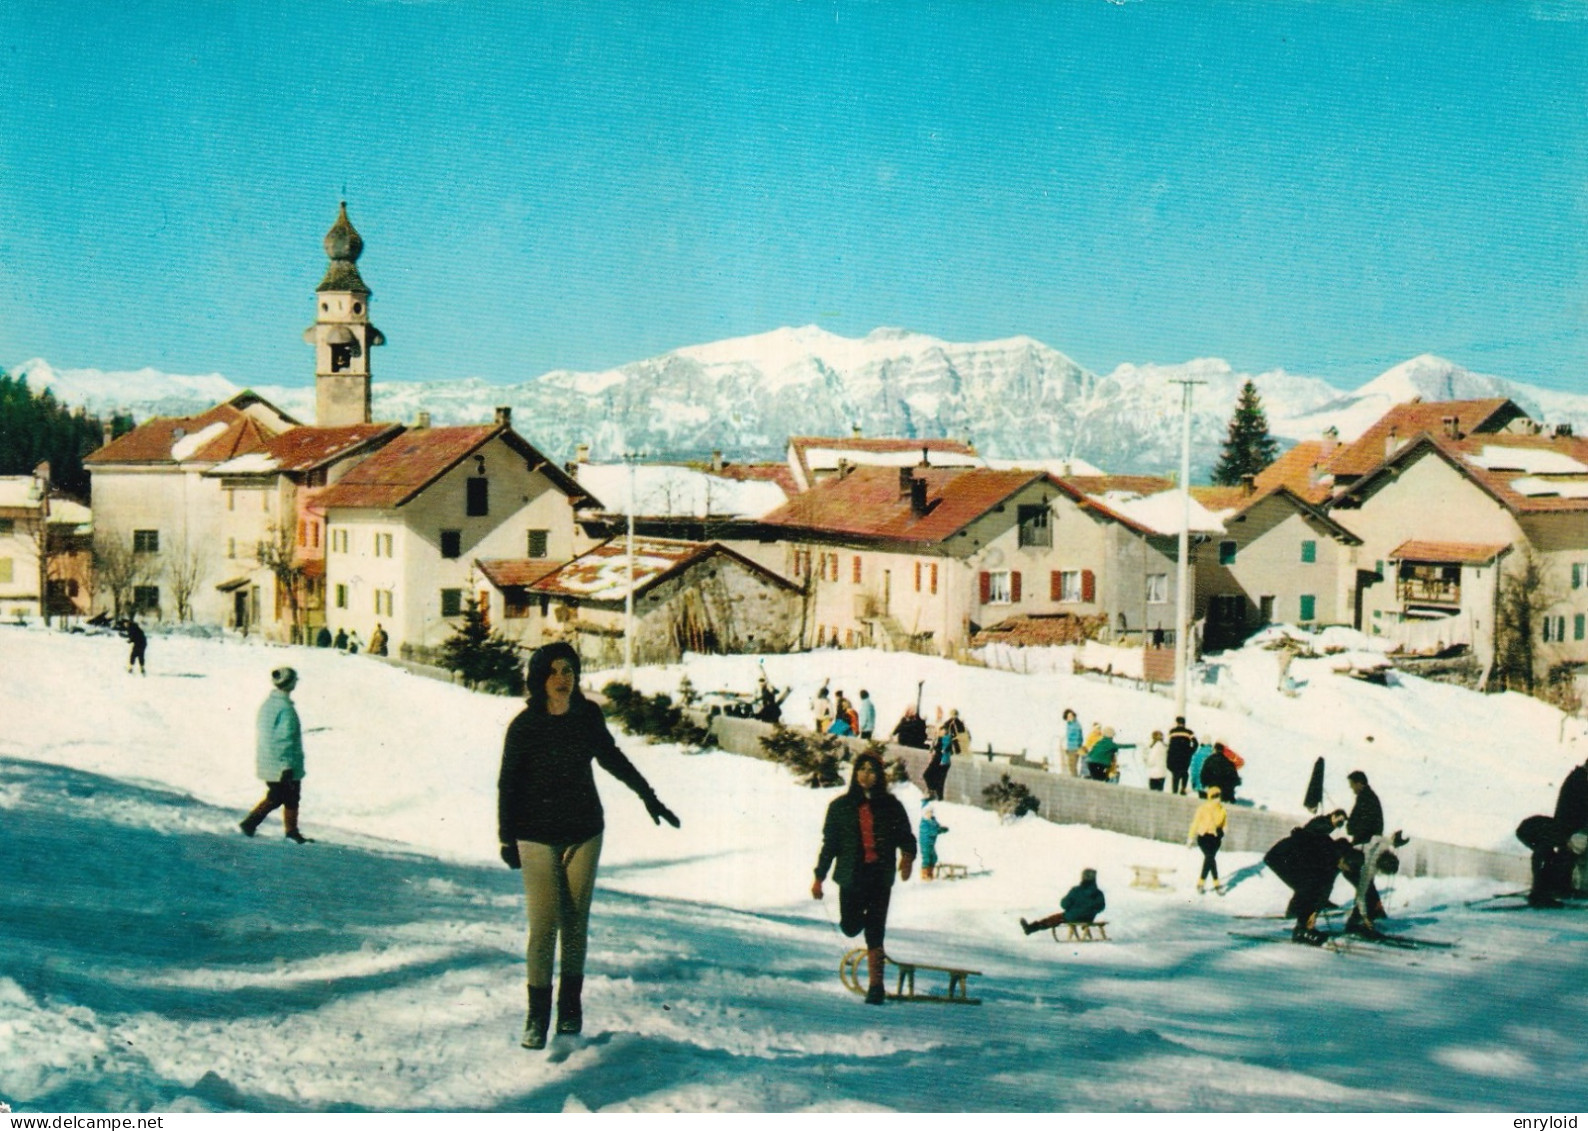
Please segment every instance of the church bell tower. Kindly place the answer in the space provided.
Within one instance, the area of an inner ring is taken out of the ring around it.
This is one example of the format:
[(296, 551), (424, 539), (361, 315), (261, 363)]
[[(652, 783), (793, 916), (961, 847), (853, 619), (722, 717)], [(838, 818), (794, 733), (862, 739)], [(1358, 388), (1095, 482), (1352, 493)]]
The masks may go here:
[(369, 322), (369, 292), (355, 265), (363, 250), (362, 239), (347, 217), (346, 204), (341, 202), (338, 217), (324, 238), (324, 246), (331, 263), (316, 290), (317, 318), (304, 333), (304, 340), (316, 348), (316, 424), (323, 427), (371, 422), (371, 388), (370, 349), (385, 342), (383, 334)]

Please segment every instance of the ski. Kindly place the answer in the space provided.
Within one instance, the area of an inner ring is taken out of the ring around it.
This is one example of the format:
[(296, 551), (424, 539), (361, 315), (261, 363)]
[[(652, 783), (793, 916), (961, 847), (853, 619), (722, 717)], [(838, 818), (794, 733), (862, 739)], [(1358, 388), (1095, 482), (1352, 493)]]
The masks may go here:
[(1455, 947), (1455, 941), (1431, 939), (1416, 936), (1373, 931), (1371, 932), (1346, 932), (1345, 937), (1366, 943), (1393, 947), (1401, 949), (1421, 949), (1425, 948), (1448, 949)]
[(1347, 936), (1336, 934), (1326, 934), (1323, 942), (1316, 944), (1303, 943), (1293, 938), (1288, 934), (1262, 934), (1246, 932), (1231, 931), (1227, 933), (1232, 937), (1246, 940), (1271, 943), (1280, 943), (1310, 950), (1322, 950), (1341, 955), (1387, 955), (1388, 951), (1376, 951), (1370, 948), (1354, 948)]

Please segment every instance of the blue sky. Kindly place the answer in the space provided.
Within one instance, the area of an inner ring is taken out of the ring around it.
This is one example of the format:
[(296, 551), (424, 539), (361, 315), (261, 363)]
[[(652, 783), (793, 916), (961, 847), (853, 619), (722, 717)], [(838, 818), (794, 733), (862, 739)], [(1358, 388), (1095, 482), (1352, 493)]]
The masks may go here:
[(1419, 352), (1545, 387), (1581, 388), (1588, 370), (1588, 0), (1396, 2), (1162, 0), (971, 3), (267, 2), (7, 0), (0, 20), (0, 366), (40, 355), (56, 366), (220, 372), (243, 384), (309, 384), (313, 355), (300, 339), (325, 262), (320, 242), (344, 193), (367, 248), (360, 265), (388, 345), (375, 355), (377, 379), (525, 379), (554, 368), (601, 369), (689, 344), (812, 322), (850, 337), (896, 325), (962, 342), (1028, 333), (1094, 369), (1217, 355), (1250, 372), (1281, 367), (1352, 386)]

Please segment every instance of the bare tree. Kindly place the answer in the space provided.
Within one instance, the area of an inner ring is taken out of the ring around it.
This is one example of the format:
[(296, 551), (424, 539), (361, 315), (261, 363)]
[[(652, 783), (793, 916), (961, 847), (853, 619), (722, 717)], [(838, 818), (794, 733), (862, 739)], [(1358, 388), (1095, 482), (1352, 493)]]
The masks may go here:
[(166, 573), (179, 622), (192, 620), (192, 600), (204, 576), (208, 573), (210, 556), (204, 542), (191, 543), (184, 533), (169, 559)]
[(95, 530), (93, 547), (94, 583), (97, 591), (108, 593), (111, 597), (114, 617), (118, 618), (131, 609), (135, 589), (140, 585), (156, 581), (164, 570), (160, 554), (136, 551), (130, 533), (114, 527)]
[(303, 563), (297, 560), (292, 527), (284, 523), (271, 525), (268, 537), (259, 544), (258, 562), (271, 572), (275, 579), (278, 596), (284, 597), (288, 605), (290, 638), (294, 642), (302, 642), (302, 588), (308, 573)]
[(1548, 666), (1539, 650), (1547, 610), (1560, 599), (1556, 586), (1550, 582), (1543, 564), (1531, 547), (1524, 546), (1511, 560), (1500, 579), (1496, 611), (1494, 660), (1489, 683), (1490, 687), (1533, 695), (1545, 689)]

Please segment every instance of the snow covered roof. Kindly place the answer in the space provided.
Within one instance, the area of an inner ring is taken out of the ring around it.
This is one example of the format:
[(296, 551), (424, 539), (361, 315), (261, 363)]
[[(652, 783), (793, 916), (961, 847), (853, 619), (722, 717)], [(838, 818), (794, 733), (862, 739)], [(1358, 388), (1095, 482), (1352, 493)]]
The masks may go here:
[(245, 454), (226, 461), (212, 468), (210, 474), (224, 476), (271, 473), (280, 469), (279, 462), (267, 451), (259, 451)]
[(1040, 471), (1061, 478), (1086, 477), (1100, 477), (1106, 475), (1103, 471), (1085, 460), (1075, 457), (1066, 458), (1026, 457), (1005, 458), (987, 457), (983, 461), (985, 466), (997, 470), (1019, 470)]
[(23, 476), (0, 476), (0, 508), (34, 509), (38, 507), (42, 492), (38, 479), (30, 475)]
[[(631, 586), (627, 538), (618, 537), (601, 544), (530, 585), (530, 590), (538, 594), (604, 602), (623, 602)], [(795, 588), (790, 582), (720, 544), (651, 538), (635, 538), (634, 543), (632, 586), (634, 595), (638, 596), (663, 579), (707, 558), (721, 555), (731, 558), (753, 571), (787, 588)]]
[[(634, 468), (634, 514), (651, 517), (723, 517), (756, 518), (783, 505), (788, 499), (782, 487), (769, 479), (735, 479), (679, 465), (638, 464)], [(605, 502), (608, 514), (628, 514), (629, 470), (626, 464), (579, 463), (573, 469), (579, 483)]]
[(1115, 513), (1154, 533), (1167, 535), (1179, 533), (1184, 524), (1191, 533), (1221, 534), (1225, 532), (1223, 524), (1217, 517), (1194, 498), (1189, 498), (1184, 491), (1175, 489), (1148, 496), (1120, 499), (1104, 496), (1097, 499)]
[(1562, 451), (1533, 447), (1520, 447), (1508, 445), (1485, 444), (1479, 451), (1465, 455), (1467, 460), (1482, 469), (1517, 471), (1533, 475), (1557, 475), (1588, 474), (1588, 466)]

